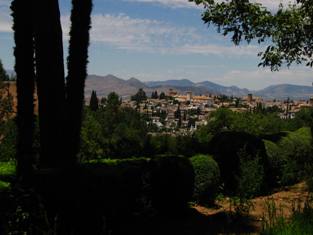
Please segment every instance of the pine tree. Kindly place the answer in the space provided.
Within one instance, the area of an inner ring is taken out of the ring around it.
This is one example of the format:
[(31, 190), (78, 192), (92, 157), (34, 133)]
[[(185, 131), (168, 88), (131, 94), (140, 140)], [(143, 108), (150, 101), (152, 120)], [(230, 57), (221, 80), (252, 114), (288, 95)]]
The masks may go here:
[(89, 105), (91, 110), (95, 112), (96, 111), (98, 110), (99, 106), (99, 101), (97, 97), (96, 91), (92, 91), (91, 97), (90, 100), (90, 105)]

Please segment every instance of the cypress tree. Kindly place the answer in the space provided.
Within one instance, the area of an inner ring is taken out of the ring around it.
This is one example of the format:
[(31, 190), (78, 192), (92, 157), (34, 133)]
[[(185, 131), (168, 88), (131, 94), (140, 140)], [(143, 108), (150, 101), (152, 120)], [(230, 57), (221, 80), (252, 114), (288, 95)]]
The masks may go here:
[(99, 101), (97, 97), (96, 91), (92, 91), (91, 97), (90, 100), (90, 105), (89, 105), (91, 110), (95, 112), (96, 111), (98, 110), (99, 106)]
[(63, 58), (63, 41), (58, 0), (34, 0), (34, 31), (36, 62), (36, 74), (37, 90), (39, 103), (40, 133), (40, 160), (41, 166), (50, 168), (62, 166), (64, 159), (63, 149), (65, 149), (63, 143), (64, 132), (65, 94), (64, 69)]
[(89, 39), (89, 31), (91, 27), (91, 22), (92, 0), (72, 0), (71, 25), (70, 35), (69, 54), (67, 61), (68, 70), (67, 85), (67, 105), (68, 115), (67, 117), (68, 133), (67, 141), (69, 141), (68, 145), (68, 155), (67, 157), (69, 165), (75, 163), (77, 159), (76, 158), (79, 150), (80, 140), (80, 134), (82, 119), (82, 115), (84, 99), (84, 92), (85, 80), (87, 76), (88, 53)]
[(34, 56), (33, 39), (32, 14), (32, 1), (18, 0), (14, 0), (11, 5), (13, 20), (13, 25), (15, 45), (14, 51), (15, 59), (15, 67), (17, 82), (16, 80), (17, 90), (17, 128), (18, 132), (17, 147), (17, 175), (19, 179), (23, 181), (28, 180), (32, 172), (33, 158), (33, 149), (32, 151), (33, 141), (34, 115), (34, 105), (33, 101), (34, 89)]

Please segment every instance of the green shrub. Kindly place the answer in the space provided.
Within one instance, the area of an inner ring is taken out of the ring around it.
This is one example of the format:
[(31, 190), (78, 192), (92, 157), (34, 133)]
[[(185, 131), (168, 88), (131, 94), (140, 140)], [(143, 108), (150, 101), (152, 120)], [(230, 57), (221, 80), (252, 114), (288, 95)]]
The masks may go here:
[(285, 136), (283, 136), (275, 142), (264, 140), (269, 161), (271, 169), (276, 185), (281, 186), (290, 185), (298, 182), (304, 179), (309, 177), (308, 173), (310, 173), (312, 168), (313, 157), (312, 152), (312, 140), (310, 128), (301, 128), (296, 131), (292, 132), (287, 132)]
[(0, 162), (0, 179), (6, 180), (9, 179), (13, 178), (15, 176), (16, 170), (15, 162), (11, 161), (9, 162)]
[(192, 199), (194, 183), (194, 175), (193, 168), (189, 159), (184, 157), (170, 156), (165, 157), (158, 157), (151, 160), (151, 194), (152, 206), (159, 211), (164, 212), (173, 212), (182, 210), (186, 207), (188, 202)]
[(0, 161), (9, 161), (15, 159), (16, 149), (16, 125), (14, 121), (15, 120), (9, 120), (0, 126)]
[(263, 193), (262, 189), (264, 189), (265, 180), (264, 167), (259, 156), (252, 157), (243, 149), (238, 152), (240, 162), (239, 173), (237, 177), (238, 186), (237, 191), (237, 195), (242, 199), (250, 199), (257, 195), (259, 195)]
[(193, 194), (194, 199), (197, 203), (206, 204), (210, 204), (214, 203), (214, 200), (218, 192), (219, 185), (220, 179), (220, 173), (218, 165), (215, 161), (211, 156), (203, 155), (196, 155), (190, 159), (193, 167), (195, 176), (194, 195)]
[(261, 189), (260, 188), (259, 193), (266, 193), (269, 187), (268, 183), (271, 182), (270, 178), (268, 161), (265, 148), (263, 141), (259, 138), (253, 135), (242, 132), (222, 132), (213, 137), (212, 141), (210, 143), (210, 151), (219, 166), (221, 174), (221, 178), (224, 188), (224, 193), (231, 196), (238, 196), (238, 192), (240, 192), (240, 179), (244, 177), (241, 167), (240, 152), (241, 154), (244, 149), (246, 157), (249, 161), (247, 161), (253, 165), (247, 166), (248, 168), (254, 165), (257, 165), (263, 168), (264, 176)]

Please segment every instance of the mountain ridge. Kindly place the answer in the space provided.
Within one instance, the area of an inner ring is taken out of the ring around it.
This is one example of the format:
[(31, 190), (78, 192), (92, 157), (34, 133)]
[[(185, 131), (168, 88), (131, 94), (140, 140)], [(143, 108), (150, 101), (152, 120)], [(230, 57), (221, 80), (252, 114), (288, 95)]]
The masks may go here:
[(104, 76), (94, 75), (88, 75), (85, 92), (87, 96), (90, 95), (92, 90), (95, 90), (99, 96), (105, 96), (114, 91), (123, 97), (128, 97), (136, 93), (142, 87), (148, 95), (156, 90), (159, 92), (166, 92), (170, 89), (175, 89), (178, 93), (183, 93), (190, 91), (197, 95), (212, 94), (223, 94), (223, 95), (240, 97), (245, 96), (251, 93), (256, 96), (259, 96), (266, 99), (284, 99), (288, 97), (292, 99), (307, 99), (313, 95), (313, 87), (300, 85), (284, 84), (272, 85), (260, 90), (253, 91), (245, 88), (240, 88), (236, 86), (224, 86), (210, 81), (194, 82), (187, 79), (175, 79), (163, 81), (149, 81), (145, 82), (133, 77), (126, 80), (110, 74)]

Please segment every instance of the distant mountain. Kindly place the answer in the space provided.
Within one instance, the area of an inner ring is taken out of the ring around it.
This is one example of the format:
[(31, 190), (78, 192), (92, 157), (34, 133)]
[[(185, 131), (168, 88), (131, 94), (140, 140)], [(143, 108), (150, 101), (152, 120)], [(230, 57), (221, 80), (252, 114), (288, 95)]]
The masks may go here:
[(126, 83), (131, 86), (135, 87), (139, 89), (140, 88), (145, 88), (147, 87), (146, 84), (135, 78), (131, 78), (128, 80), (126, 80)]
[(107, 96), (110, 92), (114, 92), (113, 91), (117, 93), (121, 96), (129, 96), (134, 94), (137, 92), (138, 88), (133, 84), (134, 80), (132, 79), (133, 80), (126, 81), (113, 75), (101, 76), (93, 75), (89, 75), (86, 81), (85, 92), (86, 96), (90, 96), (92, 89), (96, 91), (98, 96)]
[(146, 85), (149, 87), (160, 87), (164, 86), (171, 87), (191, 87), (195, 86), (195, 83), (194, 83), (189, 80), (185, 79), (180, 79), (182, 80), (174, 80), (160, 81), (156, 81), (146, 82)]
[(235, 86), (228, 87), (224, 86), (208, 81), (204, 81), (204, 82), (197, 83), (196, 86), (200, 87), (204, 87), (206, 88), (213, 93), (222, 94), (230, 96), (239, 96), (237, 97), (245, 96), (251, 92), (247, 89), (242, 89)]
[(286, 84), (282, 84), (280, 85), (273, 85), (266, 88), (262, 90), (255, 92), (255, 95), (270, 99), (275, 99), (273, 98), (280, 99), (285, 99), (289, 97), (289, 98), (294, 99), (307, 99), (312, 96), (313, 96), (313, 87), (307, 86), (294, 85)]
[(223, 94), (229, 96), (241, 97), (251, 93), (255, 96), (259, 96), (268, 99), (285, 99), (288, 97), (292, 99), (307, 99), (311, 96), (313, 96), (313, 87), (286, 84), (274, 85), (258, 91), (251, 91), (233, 86), (224, 86), (208, 81), (196, 83), (186, 79), (162, 81), (143, 82), (135, 78), (131, 78), (127, 80), (122, 79), (112, 75), (103, 76), (89, 75), (86, 82), (85, 92), (87, 97), (90, 96), (92, 90), (96, 91), (98, 96), (106, 96), (113, 91), (124, 97), (129, 97), (137, 92), (139, 88), (143, 88), (149, 97), (151, 93), (156, 90), (159, 92), (168, 92), (169, 89), (174, 89), (179, 93), (184, 94), (189, 91), (196, 95), (215, 94)]

